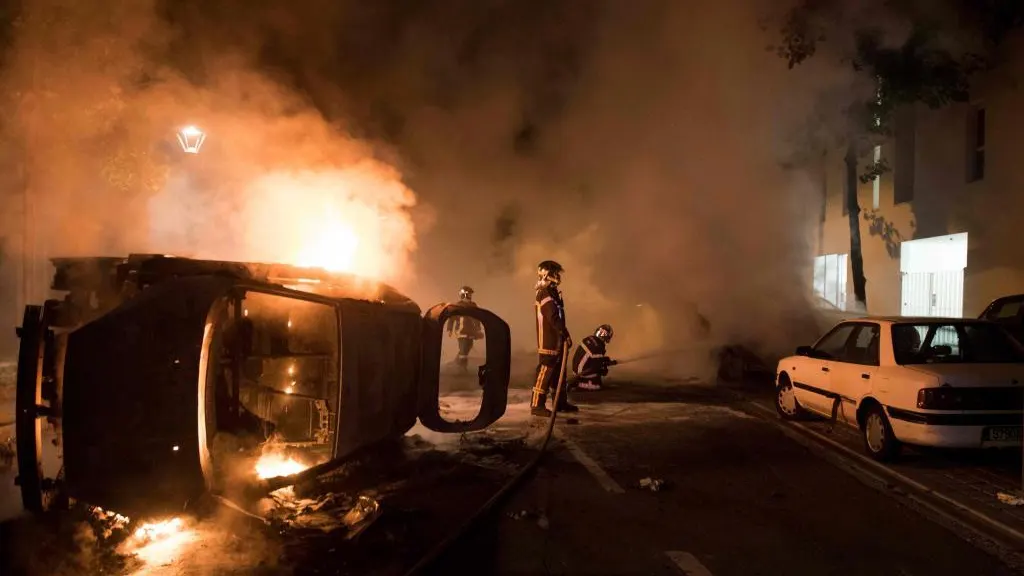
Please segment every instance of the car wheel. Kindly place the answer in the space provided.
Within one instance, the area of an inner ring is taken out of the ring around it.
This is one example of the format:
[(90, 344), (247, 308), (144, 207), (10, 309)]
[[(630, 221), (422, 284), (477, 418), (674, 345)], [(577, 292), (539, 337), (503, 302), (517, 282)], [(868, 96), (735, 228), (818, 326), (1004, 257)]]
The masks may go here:
[(862, 421), (862, 433), (865, 449), (872, 458), (879, 461), (886, 461), (894, 459), (900, 452), (901, 444), (895, 437), (888, 419), (882, 407), (877, 404), (869, 408)]
[(775, 404), (777, 412), (782, 419), (787, 420), (796, 420), (802, 418), (806, 413), (800, 405), (796, 398), (795, 391), (789, 378), (784, 374), (780, 376), (779, 381), (776, 387), (776, 395)]

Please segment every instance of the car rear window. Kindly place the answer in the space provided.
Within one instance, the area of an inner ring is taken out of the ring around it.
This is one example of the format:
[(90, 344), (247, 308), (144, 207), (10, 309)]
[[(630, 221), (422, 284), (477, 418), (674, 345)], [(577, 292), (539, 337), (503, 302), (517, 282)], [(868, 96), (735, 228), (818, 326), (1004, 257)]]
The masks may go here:
[(893, 350), (897, 364), (966, 363), (1024, 363), (1024, 351), (1001, 326), (978, 322), (958, 323), (902, 323), (892, 325)]
[(1000, 321), (1015, 320), (1020, 314), (1021, 307), (1024, 306), (1024, 300), (1020, 299), (1008, 299), (993, 305), (986, 314), (984, 319)]

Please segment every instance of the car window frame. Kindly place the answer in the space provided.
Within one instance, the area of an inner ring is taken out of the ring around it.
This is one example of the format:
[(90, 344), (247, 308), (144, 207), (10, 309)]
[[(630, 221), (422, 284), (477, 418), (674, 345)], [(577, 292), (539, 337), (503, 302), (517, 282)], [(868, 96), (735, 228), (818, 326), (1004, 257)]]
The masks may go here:
[(835, 326), (828, 332), (824, 335), (811, 347), (813, 352), (815, 353), (814, 358), (819, 360), (830, 361), (842, 361), (832, 357), (824, 357), (819, 354), (819, 346), (834, 334), (843, 329), (850, 328), (850, 332), (843, 344), (844, 351), (849, 345), (850, 338), (855, 334), (858, 323), (852, 322), (841, 322)]
[(856, 326), (855, 330), (851, 335), (845, 348), (848, 353), (853, 347), (862, 330), (866, 329), (871, 330), (875, 330), (875, 338), (879, 339), (879, 344), (876, 349), (873, 361), (866, 362), (856, 362), (848, 360), (835, 360), (844, 363), (862, 366), (880, 366), (881, 350), (881, 328), (880, 324), (873, 322), (850, 322)]
[(335, 299), (315, 293), (293, 290), (288, 288), (246, 284), (239, 284), (225, 296), (227, 304), (232, 307), (237, 306), (241, 311), (246, 295), (251, 294), (278, 297), (307, 303), (323, 305), (333, 310), (335, 331), (334, 340), (337, 348), (334, 352), (336, 360), (336, 385), (337, 403), (331, 407), (335, 413), (333, 419), (334, 438), (328, 442), (331, 458), (335, 458), (337, 455), (342, 413), (341, 404), (345, 390), (344, 367), (344, 318), (341, 307)]
[[(927, 331), (921, 342), (920, 351), (932, 346), (935, 335), (941, 327), (951, 327), (955, 330), (958, 340), (958, 354), (962, 359), (966, 349), (970, 351), (970, 346), (964, 347), (964, 342), (970, 342), (970, 338), (966, 338), (966, 328), (970, 326), (988, 326), (1002, 333), (1007, 339), (1010, 346), (1017, 348), (1018, 352), (1024, 353), (1024, 345), (1017, 341), (1009, 330), (999, 323), (981, 318), (979, 319), (967, 319), (948, 321), (922, 322), (903, 322), (893, 323), (890, 327), (890, 338), (895, 343), (895, 331), (897, 327), (904, 326), (918, 327), (925, 326)], [(900, 362), (894, 347), (893, 352), (893, 359), (896, 364), (902, 366), (928, 365), (935, 364), (931, 362), (909, 363)], [(948, 364), (964, 365), (979, 364), (992, 364), (1001, 362), (986, 362), (966, 361), (962, 360), (955, 362), (948, 362)]]
[[(1019, 322), (1024, 320), (1024, 295), (1017, 295), (1013, 296), (1007, 296), (997, 299), (990, 304), (981, 315), (979, 319), (1000, 323), (1012, 322), (1014, 321)], [(1018, 303), (1018, 308), (1016, 314), (1012, 316), (1002, 318), (996, 317), (993, 314), (996, 309), (1000, 309), (1006, 305), (1013, 303)]]

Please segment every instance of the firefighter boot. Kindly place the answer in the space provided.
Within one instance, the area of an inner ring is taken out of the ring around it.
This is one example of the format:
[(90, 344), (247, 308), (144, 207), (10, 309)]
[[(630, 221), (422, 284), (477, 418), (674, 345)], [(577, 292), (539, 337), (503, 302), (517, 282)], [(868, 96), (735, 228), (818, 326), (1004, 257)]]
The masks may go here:
[(545, 400), (542, 395), (539, 404), (533, 405), (531, 407), (531, 415), (541, 417), (550, 417), (552, 413), (545, 405)]
[(552, 412), (546, 408), (546, 393), (535, 388), (533, 392), (531, 403), (531, 416), (550, 417)]

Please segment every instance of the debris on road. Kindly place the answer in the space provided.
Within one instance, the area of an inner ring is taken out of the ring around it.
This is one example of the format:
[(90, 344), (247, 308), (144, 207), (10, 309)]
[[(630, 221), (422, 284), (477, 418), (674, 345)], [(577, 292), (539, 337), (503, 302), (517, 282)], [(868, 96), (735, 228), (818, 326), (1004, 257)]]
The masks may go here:
[(537, 526), (544, 530), (548, 529), (550, 525), (549, 519), (544, 511), (529, 511), (524, 509), (517, 512), (511, 512), (507, 514), (508, 517), (514, 520), (536, 519)]
[(342, 519), (345, 525), (349, 528), (350, 532), (348, 538), (352, 539), (364, 530), (375, 520), (380, 516), (381, 510), (378, 501), (373, 498), (363, 495), (358, 498), (355, 504)]
[(639, 488), (656, 492), (661, 491), (665, 486), (665, 481), (661, 479), (655, 479), (648, 477), (639, 480)]
[(1024, 497), (1017, 495), (1001, 492), (997, 493), (998, 500), (1002, 503), (1012, 506), (1020, 506), (1024, 505)]
[(520, 520), (528, 517), (531, 513), (526, 510), (522, 510), (518, 512), (512, 512), (508, 514), (508, 517), (515, 520)]

